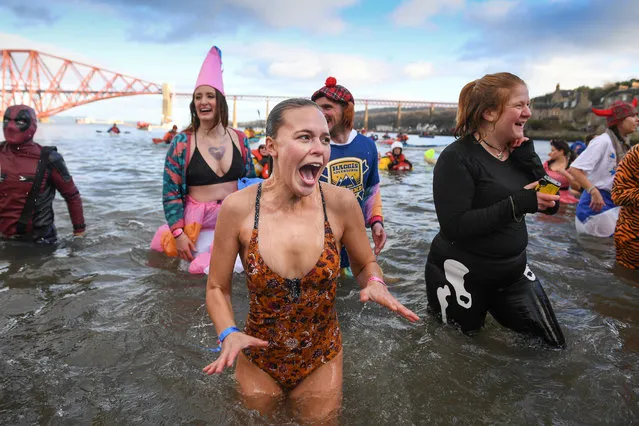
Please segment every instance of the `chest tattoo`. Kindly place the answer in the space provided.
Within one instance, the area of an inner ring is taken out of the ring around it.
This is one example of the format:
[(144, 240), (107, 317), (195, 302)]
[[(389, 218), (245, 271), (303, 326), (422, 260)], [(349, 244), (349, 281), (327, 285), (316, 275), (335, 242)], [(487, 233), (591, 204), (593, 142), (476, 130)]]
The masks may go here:
[(217, 161), (220, 161), (224, 156), (226, 149), (225, 145), (220, 147), (209, 147), (208, 150), (209, 154), (213, 156)]

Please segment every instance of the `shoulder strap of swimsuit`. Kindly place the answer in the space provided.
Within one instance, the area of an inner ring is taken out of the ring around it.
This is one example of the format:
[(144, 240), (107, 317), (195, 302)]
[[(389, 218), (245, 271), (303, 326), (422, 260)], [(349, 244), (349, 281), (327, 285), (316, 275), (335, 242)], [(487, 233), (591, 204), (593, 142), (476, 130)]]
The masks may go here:
[(324, 221), (326, 222), (328, 221), (326, 209), (326, 205), (322, 188), (322, 184), (318, 182), (321, 196), (323, 210), (324, 216)]
[(259, 217), (259, 213), (260, 201), (262, 189), (262, 185), (261, 181), (258, 185), (255, 204), (255, 212), (254, 225), (254, 229), (258, 228)]

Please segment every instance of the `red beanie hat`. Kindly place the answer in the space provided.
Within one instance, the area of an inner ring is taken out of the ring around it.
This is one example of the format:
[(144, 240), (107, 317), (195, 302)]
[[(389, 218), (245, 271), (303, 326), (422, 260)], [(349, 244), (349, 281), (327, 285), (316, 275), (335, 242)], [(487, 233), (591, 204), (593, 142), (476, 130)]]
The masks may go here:
[(618, 124), (628, 117), (636, 115), (637, 98), (634, 98), (631, 104), (623, 101), (616, 101), (612, 103), (608, 109), (598, 109), (592, 108), (593, 113), (599, 116), (606, 117), (607, 123), (607, 127), (611, 127)]
[(311, 98), (312, 101), (316, 101), (320, 97), (324, 96), (334, 101), (346, 103), (350, 102), (354, 104), (354, 99), (350, 91), (341, 85), (337, 85), (337, 80), (333, 77), (328, 77), (325, 82), (325, 86), (321, 88), (314, 93)]

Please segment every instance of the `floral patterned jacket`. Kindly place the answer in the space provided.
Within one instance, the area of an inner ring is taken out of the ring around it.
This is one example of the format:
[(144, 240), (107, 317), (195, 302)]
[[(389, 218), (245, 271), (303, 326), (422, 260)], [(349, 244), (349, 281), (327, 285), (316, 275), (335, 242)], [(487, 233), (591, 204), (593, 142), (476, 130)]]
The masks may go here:
[[(166, 220), (171, 230), (184, 227), (184, 214), (185, 200), (187, 195), (186, 172), (191, 155), (190, 140), (192, 133), (181, 132), (174, 137), (169, 147), (166, 155), (163, 179), (163, 205)], [(256, 177), (250, 148), (248, 140), (243, 132), (235, 129), (230, 129), (236, 134), (239, 141), (244, 165), (245, 177), (253, 178)]]

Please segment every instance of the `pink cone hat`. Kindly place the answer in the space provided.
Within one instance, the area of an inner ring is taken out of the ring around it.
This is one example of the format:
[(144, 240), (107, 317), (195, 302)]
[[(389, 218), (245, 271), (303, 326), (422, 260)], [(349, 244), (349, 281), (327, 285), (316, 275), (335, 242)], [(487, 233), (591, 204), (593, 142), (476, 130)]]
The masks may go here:
[(224, 96), (224, 91), (222, 75), (222, 66), (221, 51), (217, 46), (213, 46), (208, 53), (202, 65), (194, 90), (203, 85), (207, 85), (219, 90)]

